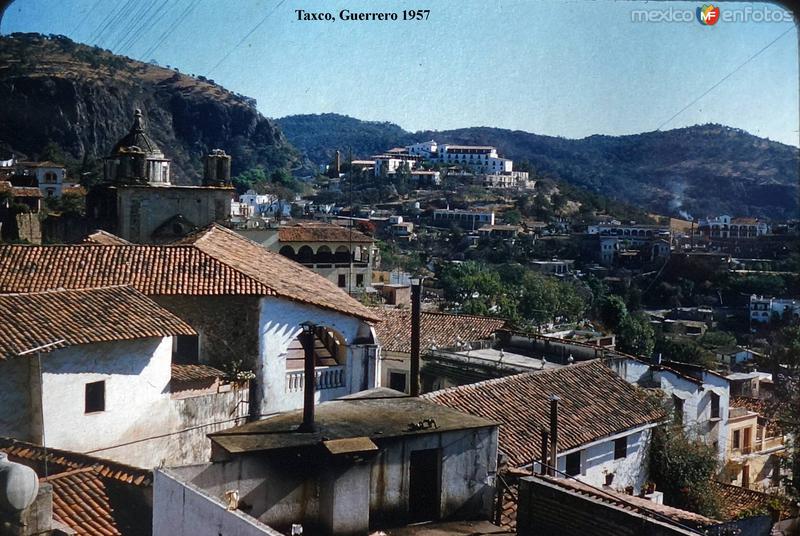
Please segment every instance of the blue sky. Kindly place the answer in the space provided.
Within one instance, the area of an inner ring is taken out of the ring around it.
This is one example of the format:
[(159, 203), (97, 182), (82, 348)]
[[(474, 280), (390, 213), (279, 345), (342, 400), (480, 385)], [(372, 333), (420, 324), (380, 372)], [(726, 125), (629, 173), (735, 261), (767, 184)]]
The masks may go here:
[[(0, 26), (0, 32), (29, 31), (59, 34), (143, 60), (179, 67), (182, 72), (210, 77), (230, 89), (257, 98), (260, 112), (271, 117), (303, 113), (337, 112), (368, 120), (392, 121), (409, 130), (491, 126), (576, 138), (594, 134), (627, 134), (711, 122), (727, 124), (778, 141), (798, 146), (798, 35), (792, 22), (722, 21), (707, 27), (694, 20), (682, 22), (637, 22), (632, 20), (632, 10), (693, 12), (703, 2), (427, 0), (414, 2), (371, 0), (16, 0), (9, 6)], [(428, 22), (299, 22), (294, 10), (339, 12), (343, 7), (355, 11), (396, 11), (419, 8), (431, 9)], [(722, 12), (770, 12), (781, 11), (776, 5), (719, 2)], [(666, 124), (667, 119), (728, 76), (721, 84)], [(780, 35), (785, 34), (750, 62), (740, 65)]]

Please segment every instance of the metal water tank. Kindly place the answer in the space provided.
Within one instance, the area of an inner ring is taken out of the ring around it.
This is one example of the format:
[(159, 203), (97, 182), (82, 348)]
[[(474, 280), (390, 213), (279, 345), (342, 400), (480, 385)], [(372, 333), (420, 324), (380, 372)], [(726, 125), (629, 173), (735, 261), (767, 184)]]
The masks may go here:
[(32, 469), (24, 465), (9, 461), (6, 453), (0, 452), (0, 510), (8, 512), (20, 512), (29, 507), (35, 501), (39, 488), (39, 481), (36, 472)]

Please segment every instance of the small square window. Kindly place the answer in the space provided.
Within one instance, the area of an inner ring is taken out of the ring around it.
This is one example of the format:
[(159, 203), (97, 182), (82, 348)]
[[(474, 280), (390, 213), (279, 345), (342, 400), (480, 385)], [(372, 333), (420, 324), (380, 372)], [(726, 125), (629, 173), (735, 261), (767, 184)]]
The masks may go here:
[(97, 382), (87, 383), (85, 386), (85, 413), (92, 413), (105, 411), (105, 381), (99, 381)]
[(346, 275), (344, 274), (339, 274), (338, 277), (338, 287), (342, 288), (346, 287)]
[(720, 419), (720, 396), (712, 392), (711, 395), (711, 419)]
[(627, 457), (627, 437), (623, 437), (615, 440), (614, 443), (614, 459), (621, 459)]
[(575, 476), (581, 474), (581, 452), (577, 451), (569, 454), (566, 456), (565, 465), (565, 473), (569, 476)]
[(357, 274), (356, 277), (356, 286), (359, 287), (363, 287), (364, 285), (364, 275), (362, 274)]
[(389, 387), (394, 390), (402, 392), (406, 392), (407, 378), (406, 373), (402, 372), (389, 372)]

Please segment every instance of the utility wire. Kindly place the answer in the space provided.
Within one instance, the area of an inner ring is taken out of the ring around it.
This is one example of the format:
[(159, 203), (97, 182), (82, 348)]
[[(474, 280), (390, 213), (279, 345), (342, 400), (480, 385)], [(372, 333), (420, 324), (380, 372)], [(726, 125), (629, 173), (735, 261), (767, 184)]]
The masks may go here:
[(263, 25), (266, 21), (281, 5), (285, 3), (285, 0), (280, 0), (276, 6), (263, 17), (259, 22), (229, 51), (208, 71), (209, 76), (240, 46), (259, 28)]
[(147, 21), (146, 16), (155, 4), (156, 0), (146, 0), (137, 5), (135, 11), (130, 14), (120, 30), (117, 34), (112, 46), (107, 47), (117, 53), (120, 49), (121, 45), (129, 39), (133, 33), (134, 29), (139, 27), (142, 21)]
[(132, 49), (133, 47), (144, 35), (143, 31), (148, 22), (148, 19), (156, 19), (160, 16), (164, 9), (168, 4), (170, 0), (163, 0), (156, 11), (143, 20), (141, 24), (135, 29), (131, 38), (127, 42), (123, 44), (120, 53), (124, 53)]
[(124, 4), (120, 4), (120, 7), (108, 20), (93, 39), (98, 45), (105, 39), (111, 35), (106, 33), (110, 31), (113, 35), (113, 28), (117, 27), (118, 24), (123, 21), (125, 13), (129, 12), (135, 4), (135, 0), (127, 0)]
[[(88, 20), (88, 16), (83, 16), (80, 21), (78, 25), (74, 28), (71, 34), (74, 38), (76, 35), (78, 30), (83, 27), (84, 23)], [(96, 0), (91, 7), (87, 13), (94, 13), (95, 11), (102, 1), (103, 0)]]
[(142, 2), (135, 6), (133, 11), (127, 16), (115, 33), (113, 41), (110, 38), (109, 44), (106, 48), (115, 52), (117, 52), (121, 43), (128, 38), (135, 26), (137, 26), (144, 16), (145, 11), (148, 9), (148, 2)]
[(712, 86), (673, 115), (668, 119), (660, 124), (655, 130), (659, 130), (679, 115), (692, 106), (715, 89), (733, 75), (750, 62), (769, 48), (791, 30), (796, 27), (792, 25), (774, 39), (751, 56)]
[(142, 56), (144, 61), (148, 61), (147, 58), (157, 50), (161, 45), (183, 22), (191, 13), (195, 9), (199, 2), (199, 0), (193, 0), (178, 17), (171, 27), (167, 28), (156, 43), (147, 50)]

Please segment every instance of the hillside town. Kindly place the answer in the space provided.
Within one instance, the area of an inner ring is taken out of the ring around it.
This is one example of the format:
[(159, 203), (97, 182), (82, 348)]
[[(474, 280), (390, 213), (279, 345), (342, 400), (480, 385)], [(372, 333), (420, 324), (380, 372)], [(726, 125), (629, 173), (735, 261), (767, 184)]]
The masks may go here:
[(503, 147), (456, 145), (429, 140), (367, 156), (330, 148), (334, 158), (315, 175), (300, 178), (302, 193), (248, 183), (232, 173), (232, 156), (219, 147), (203, 155), (201, 184), (174, 183), (174, 163), (148, 133), (148, 110), (135, 109), (127, 132), (110, 148), (96, 177), (71, 176), (64, 163), (7, 156), (0, 168), (0, 393), (0, 534), (151, 535), (159, 536), (557, 534), (762, 535), (798, 533), (796, 418), (800, 372), (800, 280), (797, 269), (798, 222), (726, 215), (681, 220), (591, 198), (503, 156)]

